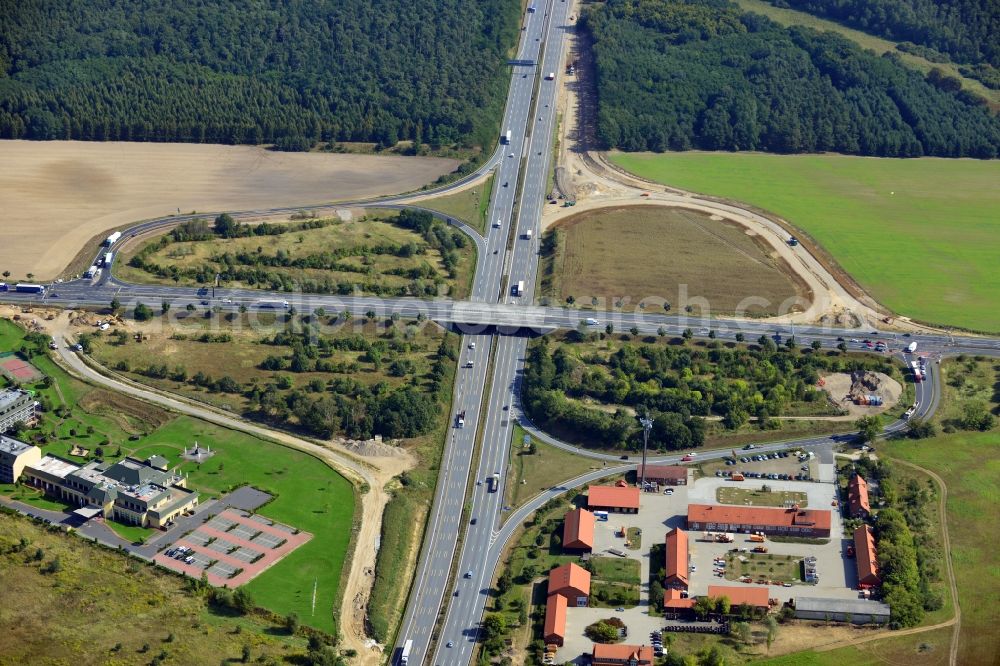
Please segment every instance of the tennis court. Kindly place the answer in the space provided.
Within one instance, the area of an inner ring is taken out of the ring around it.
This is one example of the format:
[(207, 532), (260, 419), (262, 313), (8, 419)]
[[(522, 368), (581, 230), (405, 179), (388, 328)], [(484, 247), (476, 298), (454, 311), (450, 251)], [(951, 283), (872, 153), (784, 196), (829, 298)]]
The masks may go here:
[(17, 384), (26, 383), (32, 383), (40, 381), (44, 378), (44, 375), (28, 361), (21, 358), (17, 352), (7, 352), (5, 353), (0, 353), (0, 373), (9, 380)]

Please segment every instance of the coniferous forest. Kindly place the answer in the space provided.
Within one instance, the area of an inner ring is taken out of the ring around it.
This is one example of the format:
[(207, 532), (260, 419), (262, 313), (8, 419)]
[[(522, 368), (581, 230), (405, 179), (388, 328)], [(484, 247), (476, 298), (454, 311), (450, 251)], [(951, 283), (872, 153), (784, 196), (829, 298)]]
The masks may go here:
[(507, 49), (517, 42), (519, 5), (508, 0), (437, 0), (433, 3), (402, 0), (318, 0), (307, 2), (245, 0), (0, 0), (0, 138), (209, 142), (214, 143), (271, 143), (303, 147), (315, 140), (368, 141), (389, 145), (409, 139), (436, 145), (484, 145), (493, 142), (509, 75), (505, 62)]
[(979, 98), (957, 88), (949, 78), (908, 69), (892, 56), (877, 56), (836, 35), (799, 27), (785, 28), (760, 15), (745, 13), (727, 0), (610, 0), (583, 13), (582, 24), (593, 36), (597, 59), (598, 138), (605, 148), (616, 147), (626, 150), (758, 150), (786, 153), (829, 151), (851, 154), (898, 157), (932, 156), (994, 158), (1000, 150), (1000, 119), (992, 115)]

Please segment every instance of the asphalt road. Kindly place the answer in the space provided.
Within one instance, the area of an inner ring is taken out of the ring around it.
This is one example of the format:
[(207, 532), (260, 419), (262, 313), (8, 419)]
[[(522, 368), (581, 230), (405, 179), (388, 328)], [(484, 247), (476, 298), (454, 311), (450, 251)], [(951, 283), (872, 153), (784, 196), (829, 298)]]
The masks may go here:
[[(883, 339), (898, 356), (909, 342), (918, 342), (918, 352), (931, 357), (927, 381), (917, 384), (917, 417), (932, 414), (940, 398), (936, 359), (959, 352), (1000, 356), (1000, 339), (967, 336), (919, 335), (898, 338), (891, 334), (809, 326), (777, 326), (763, 322), (722, 320), (677, 315), (588, 311), (531, 305), (536, 277), (541, 210), (545, 203), (555, 121), (555, 97), (562, 73), (568, 4), (559, 0), (547, 0), (526, 16), (517, 60), (539, 61), (540, 65), (514, 65), (502, 129), (511, 131), (511, 142), (502, 144), (474, 174), (438, 190), (445, 193), (495, 168), (495, 182), (485, 235), (450, 219), (476, 243), (479, 259), (470, 302), (261, 292), (257, 290), (194, 288), (123, 284), (106, 274), (96, 281), (80, 280), (53, 285), (45, 296), (0, 292), (0, 300), (67, 307), (104, 306), (117, 297), (128, 310), (140, 301), (156, 309), (161, 301), (170, 302), (175, 313), (190, 305), (234, 311), (243, 306), (255, 312), (263, 300), (284, 300), (301, 312), (375, 312), (380, 318), (395, 313), (407, 318), (421, 315), (464, 332), (452, 413), (465, 412), (467, 427), (449, 429), (434, 504), (426, 531), (417, 572), (393, 658), (406, 640), (414, 641), (409, 664), (462, 664), (471, 662), (490, 584), (504, 547), (518, 525), (542, 504), (567, 490), (631, 468), (615, 457), (578, 449), (537, 430), (521, 415), (516, 398), (529, 334), (567, 328), (602, 330), (610, 323), (618, 333), (635, 327), (641, 334), (679, 336), (688, 328), (695, 337), (735, 340), (739, 334), (751, 342), (762, 336), (794, 337), (800, 347), (817, 340), (828, 350), (843, 341), (851, 350), (865, 350), (864, 339)], [(503, 519), (502, 492), (488, 492), (487, 477), (506, 470), (513, 418), (519, 418), (532, 435), (550, 443), (607, 462), (608, 466), (541, 494)], [(235, 218), (287, 213), (306, 208), (321, 212), (374, 201), (362, 201), (233, 212)], [(207, 214), (151, 219), (127, 230), (126, 235), (143, 233)], [(764, 451), (792, 446), (828, 447), (844, 437), (810, 438), (759, 446)], [(405, 205), (406, 195), (379, 200), (378, 207)], [(727, 456), (724, 450), (700, 453), (699, 460)], [(523, 280), (525, 297), (511, 294), (511, 285)], [(678, 462), (681, 455), (652, 457), (651, 462)], [(475, 459), (477, 429), (482, 431), (482, 453)], [(902, 420), (887, 427), (888, 434), (906, 427)], [(491, 351), (495, 346), (493, 373), (488, 375)], [(554, 82), (544, 78), (550, 71), (556, 75)], [(463, 518), (469, 487), (468, 515)], [(529, 228), (533, 238), (523, 238)]]

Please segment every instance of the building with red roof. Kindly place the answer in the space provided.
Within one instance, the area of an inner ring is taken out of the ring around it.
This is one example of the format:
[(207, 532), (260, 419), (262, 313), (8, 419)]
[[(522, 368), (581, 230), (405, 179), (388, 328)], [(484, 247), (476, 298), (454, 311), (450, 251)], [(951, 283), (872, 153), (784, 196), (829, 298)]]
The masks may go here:
[(688, 576), (689, 570), (689, 546), (687, 533), (679, 528), (675, 528), (666, 534), (665, 573), (664, 585), (668, 588), (687, 589), (689, 582)]
[(591, 578), (590, 572), (574, 563), (566, 563), (551, 570), (549, 576), (548, 595), (559, 594), (565, 596), (570, 606), (583, 607), (588, 606)]
[(626, 513), (637, 513), (639, 509), (640, 497), (640, 491), (638, 487), (618, 486), (589, 486), (588, 491), (588, 507), (591, 511), (598, 510)]
[(769, 591), (766, 586), (750, 587), (709, 585), (707, 596), (713, 598), (727, 597), (733, 607), (745, 604), (745, 605), (766, 610), (770, 607), (768, 595)]
[(855, 554), (858, 577), (858, 585), (860, 589), (866, 589), (878, 587), (881, 583), (877, 561), (877, 554), (874, 536), (869, 526), (863, 525), (855, 530), (854, 535)]
[(621, 644), (602, 644), (598, 643), (593, 646), (591, 665), (596, 666), (652, 666), (654, 658), (654, 652), (651, 646), (640, 646)]
[(688, 508), (688, 529), (693, 530), (732, 532), (751, 532), (758, 531), (771, 534), (816, 538), (829, 538), (831, 531), (831, 512), (827, 510), (792, 508), (777, 508), (719, 505), (690, 504)]
[(684, 597), (682, 591), (674, 588), (669, 588), (664, 590), (664, 608), (669, 612), (673, 612), (677, 613), (693, 609), (695, 603), (695, 599), (688, 597)]
[(642, 480), (644, 470), (646, 482), (650, 481), (662, 485), (686, 485), (688, 476), (688, 468), (680, 465), (657, 465), (649, 464), (644, 467), (641, 465), (637, 466), (637, 480)]
[(547, 599), (543, 633), (543, 638), (546, 645), (557, 645), (561, 647), (564, 643), (565, 639), (567, 606), (567, 601), (566, 597), (560, 594), (551, 594)]
[(848, 511), (850, 517), (861, 518), (867, 518), (870, 513), (870, 508), (868, 486), (864, 478), (856, 474), (850, 480), (848, 486)]
[(564, 526), (562, 544), (564, 550), (576, 552), (588, 552), (592, 551), (594, 544), (595, 516), (591, 512), (581, 508), (577, 508), (566, 513), (564, 520)]

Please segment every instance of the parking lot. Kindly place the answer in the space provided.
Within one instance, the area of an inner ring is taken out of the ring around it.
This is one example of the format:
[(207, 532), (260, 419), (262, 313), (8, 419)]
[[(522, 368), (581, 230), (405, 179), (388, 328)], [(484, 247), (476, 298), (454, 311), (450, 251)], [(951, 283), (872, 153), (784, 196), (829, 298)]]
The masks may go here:
[(154, 557), (155, 563), (196, 578), (206, 575), (211, 585), (235, 587), (249, 581), (261, 572), (310, 539), (311, 535), (280, 524), (258, 515), (230, 508), (210, 518), (197, 528), (183, 535)]
[[(602, 608), (569, 608), (567, 612), (566, 641), (556, 656), (556, 664), (572, 661), (589, 652), (593, 643), (583, 635), (586, 626), (601, 619), (618, 616), (630, 630), (629, 642), (649, 644), (649, 632), (664, 627), (663, 618), (650, 616), (648, 579), (651, 566), (657, 569), (663, 566), (663, 562), (650, 562), (649, 550), (651, 545), (664, 543), (666, 533), (675, 527), (685, 529), (688, 503), (717, 504), (716, 491), (721, 487), (740, 487), (756, 489), (765, 484), (775, 491), (796, 491), (806, 493), (808, 507), (834, 511), (830, 540), (827, 544), (783, 543), (765, 537), (764, 543), (750, 542), (748, 534), (734, 534), (734, 543), (702, 541), (703, 532), (689, 531), (689, 552), (692, 569), (689, 573), (689, 596), (707, 595), (709, 585), (761, 587), (756, 581), (745, 583), (716, 575), (714, 559), (724, 557), (731, 549), (745, 549), (748, 553), (756, 546), (765, 546), (770, 554), (815, 558), (814, 567), (820, 579), (814, 584), (796, 582), (790, 587), (767, 585), (769, 597), (784, 602), (797, 596), (857, 599), (855, 560), (844, 557), (847, 544), (836, 500), (836, 486), (829, 482), (759, 478), (749, 478), (741, 482), (712, 473), (686, 486), (678, 486), (641, 494), (638, 514), (609, 513), (608, 521), (596, 521), (593, 556), (615, 557), (614, 551), (641, 562), (640, 604), (621, 610)], [(717, 469), (751, 469), (768, 474), (788, 474), (806, 464), (816, 473), (821, 467), (832, 466), (832, 452), (821, 452), (808, 462), (800, 462), (796, 456), (717, 467)], [(637, 550), (629, 549), (620, 533), (621, 529), (638, 528), (641, 532), (641, 547)]]

